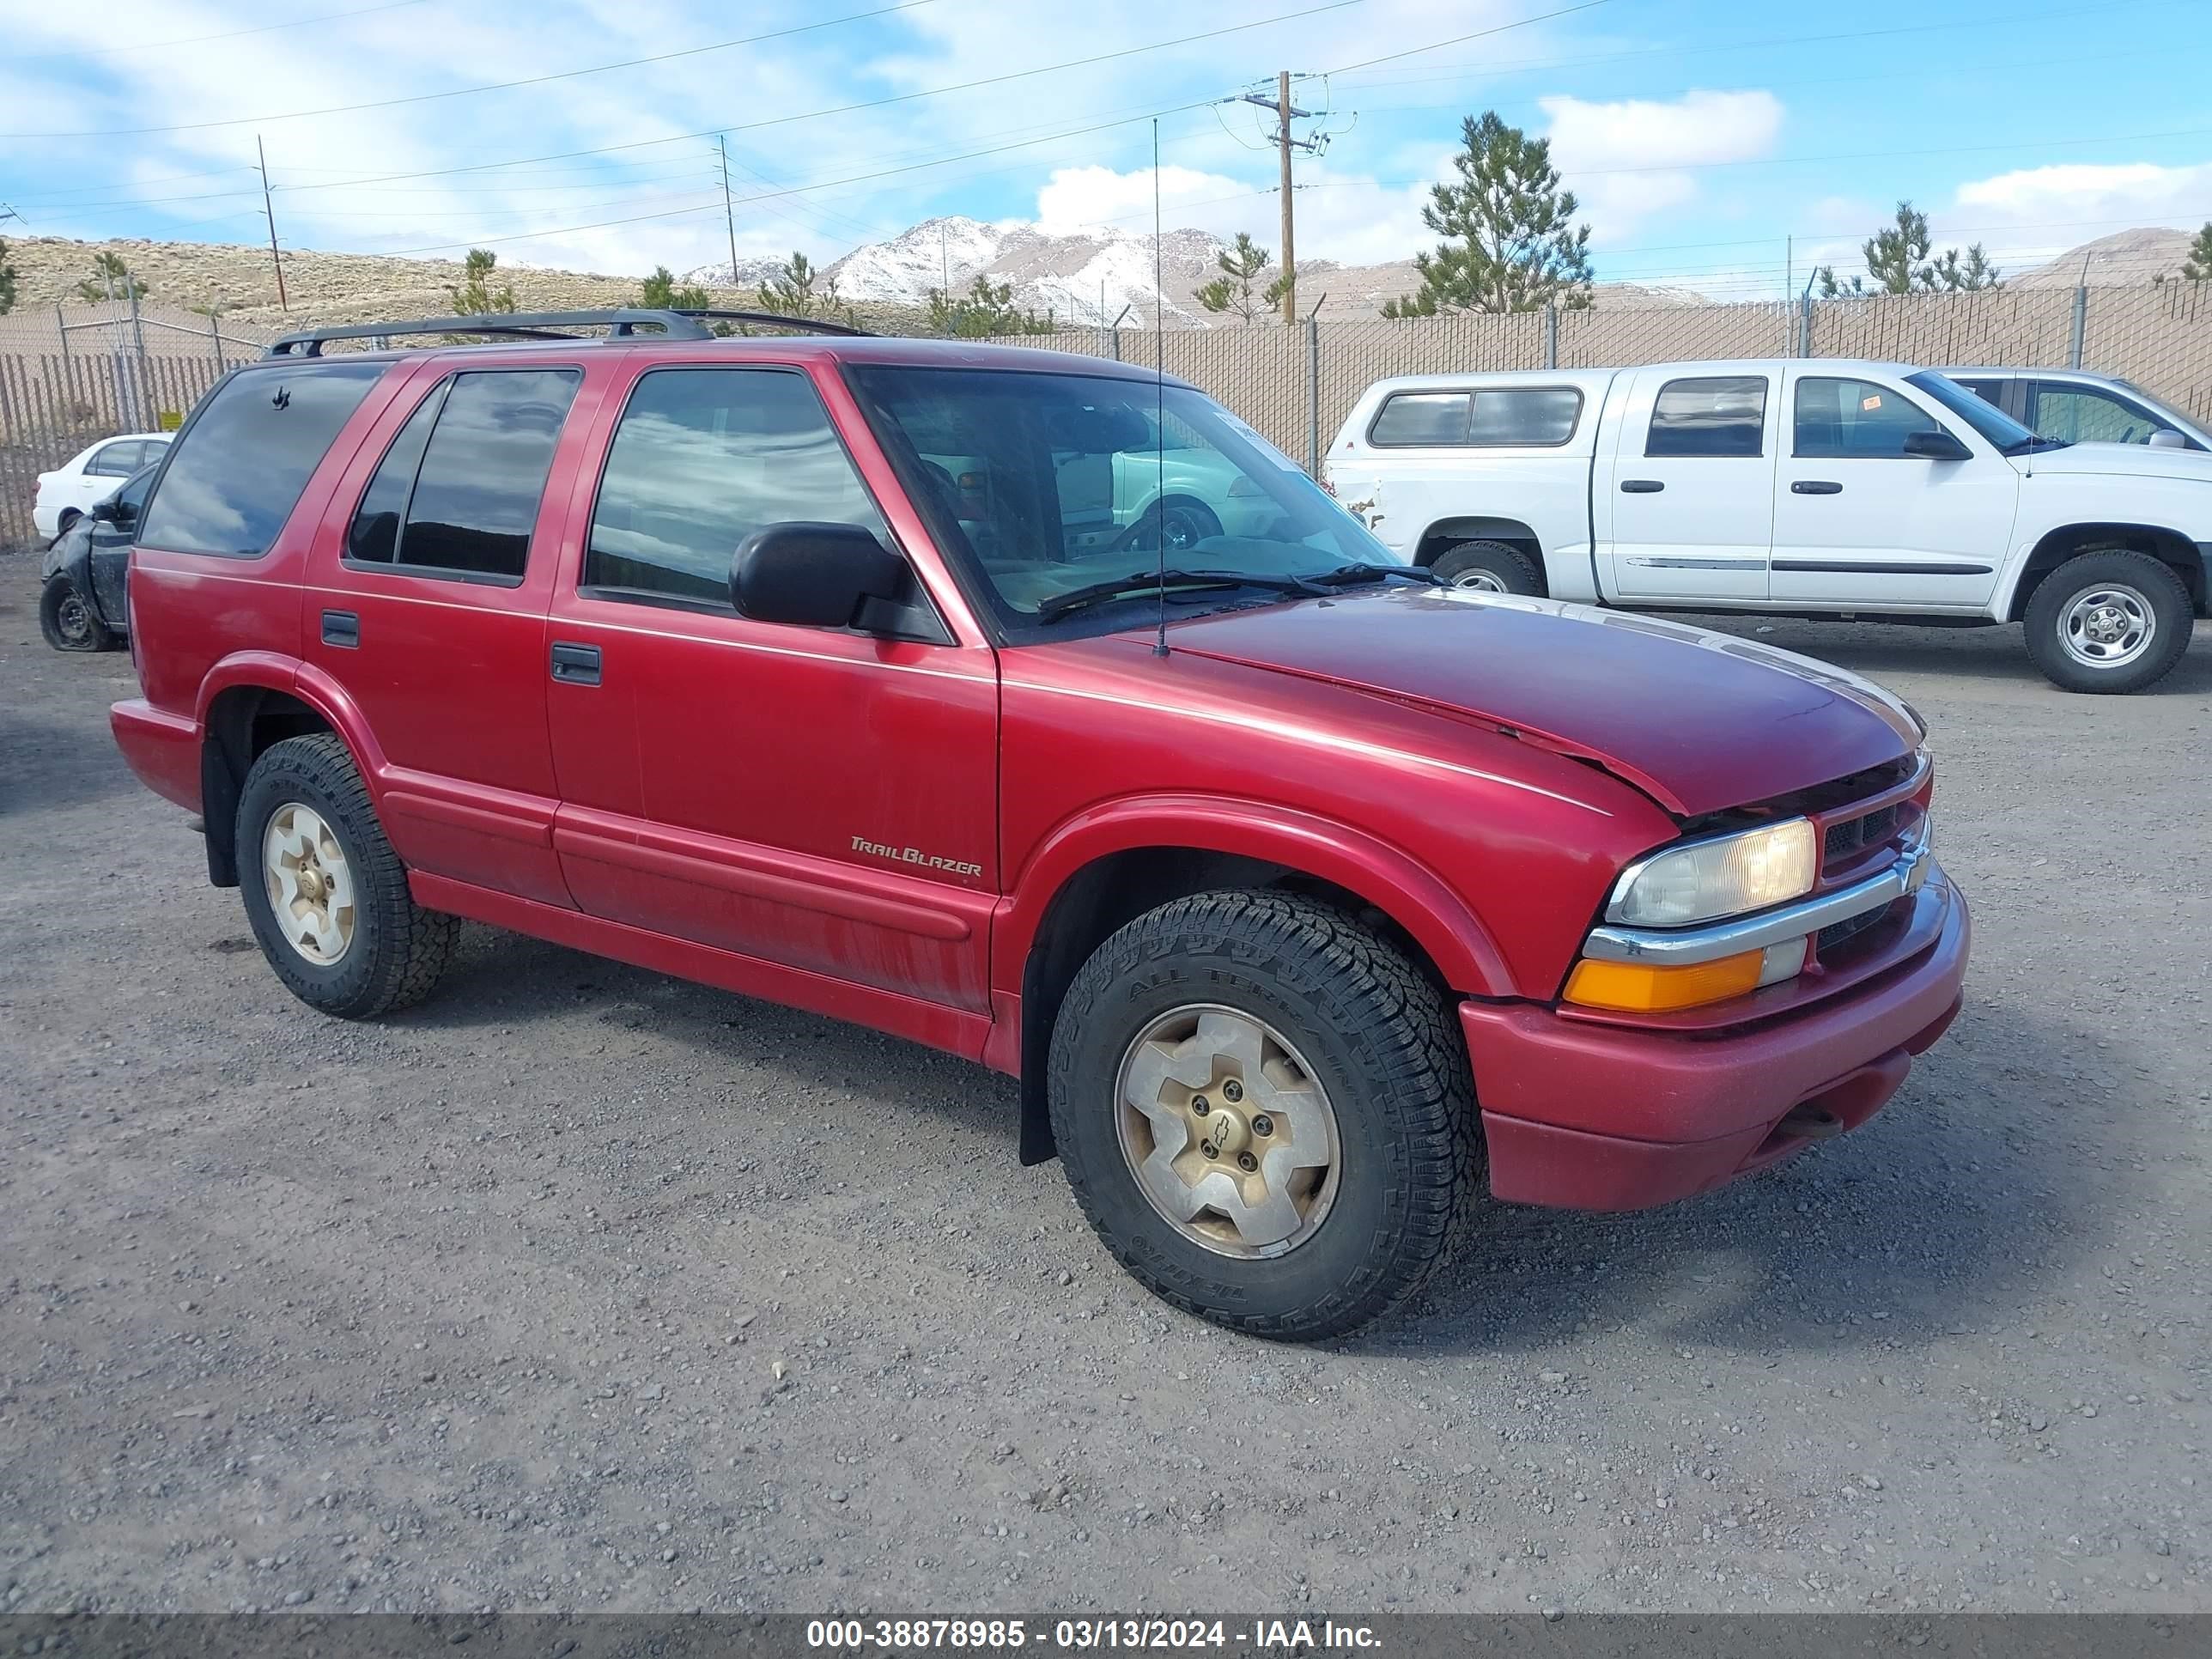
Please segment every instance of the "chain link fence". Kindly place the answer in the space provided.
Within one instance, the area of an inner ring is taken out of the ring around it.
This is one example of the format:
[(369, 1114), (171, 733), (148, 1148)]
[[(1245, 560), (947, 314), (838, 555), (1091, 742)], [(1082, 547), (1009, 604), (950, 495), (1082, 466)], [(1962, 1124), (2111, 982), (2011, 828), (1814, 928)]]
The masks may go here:
[[(2192, 416), (2212, 418), (2212, 284), (2171, 283), (2132, 289), (2030, 289), (1725, 304), (1332, 321), (1321, 314), (1292, 326), (1268, 324), (1169, 332), (1159, 341), (1167, 370), (1218, 397), (1288, 453), (1312, 465), (1367, 386), (1389, 375), (1621, 367), (1662, 362), (1787, 357), (1856, 357), (1932, 366), (2076, 367), (2124, 377)], [(1085, 329), (1018, 342), (1152, 364), (1157, 347), (1151, 332)]]
[[(1929, 365), (2076, 366), (2125, 378), (2197, 418), (2212, 420), (2212, 283), (2172, 283), (2136, 288), (2042, 289), (1808, 301), (1617, 308), (1404, 319), (1328, 318), (1325, 307), (1299, 325), (1265, 323), (1165, 332), (1088, 328), (1006, 338), (1006, 343), (1153, 364), (1207, 391), (1291, 455), (1312, 465), (1369, 384), (1397, 374), (1627, 366), (1658, 362), (1788, 356), (1859, 357)], [(227, 368), (260, 354), (273, 331), (120, 301), (0, 317), (0, 549), (28, 544), (36, 478), (102, 436), (175, 425)]]

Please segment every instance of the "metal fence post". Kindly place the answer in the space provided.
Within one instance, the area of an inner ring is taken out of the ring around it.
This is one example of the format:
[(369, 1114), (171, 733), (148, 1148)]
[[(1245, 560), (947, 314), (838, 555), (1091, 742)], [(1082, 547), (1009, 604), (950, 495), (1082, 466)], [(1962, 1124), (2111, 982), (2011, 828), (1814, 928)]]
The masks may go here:
[(2076, 286), (2072, 310), (2069, 362), (2069, 368), (2078, 371), (2082, 368), (2083, 361), (2088, 290), (2085, 283)]
[(210, 329), (214, 365), (218, 375), (224, 372), (224, 363), (222, 338), (220, 331), (220, 311), (211, 311), (210, 314)]
[(1319, 398), (1320, 352), (1317, 316), (1310, 313), (1305, 319), (1307, 356), (1308, 471), (1310, 477), (1319, 477), (1320, 447)]
[(137, 282), (134, 279), (129, 284), (130, 313), (134, 343), (134, 413), (140, 431), (149, 429), (153, 425), (153, 411), (149, 399), (147, 356)]
[(1814, 302), (1808, 291), (1801, 300), (1801, 312), (1799, 322), (1797, 355), (1801, 358), (1809, 358), (1813, 356), (1814, 319)]
[(1547, 301), (1543, 319), (1544, 368), (1549, 371), (1558, 368), (1558, 313), (1556, 302)]
[(1120, 344), (1120, 331), (1117, 325), (1109, 330), (1112, 359), (1117, 362), (1121, 361)]

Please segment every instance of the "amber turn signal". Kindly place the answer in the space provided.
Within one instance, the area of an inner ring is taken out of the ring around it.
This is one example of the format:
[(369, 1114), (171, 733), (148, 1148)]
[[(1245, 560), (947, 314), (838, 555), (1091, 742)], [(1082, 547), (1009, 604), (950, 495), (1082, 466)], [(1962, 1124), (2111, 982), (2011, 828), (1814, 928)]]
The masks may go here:
[(1755, 950), (1694, 965), (1669, 966), (1583, 959), (1575, 967), (1564, 995), (1568, 1002), (1590, 1007), (1627, 1012), (1652, 1012), (1674, 1010), (1745, 995), (1758, 986), (1765, 953)]

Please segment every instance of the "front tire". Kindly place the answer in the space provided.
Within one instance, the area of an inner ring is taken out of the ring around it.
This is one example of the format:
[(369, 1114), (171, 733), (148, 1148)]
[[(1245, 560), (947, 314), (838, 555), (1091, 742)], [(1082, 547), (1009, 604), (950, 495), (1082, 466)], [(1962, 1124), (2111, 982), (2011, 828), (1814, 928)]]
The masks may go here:
[(404, 866), (380, 830), (364, 783), (343, 742), (325, 732), (277, 742), (255, 761), (242, 793), (236, 821), (236, 866), (247, 915), (270, 966), (297, 998), (321, 1012), (341, 1018), (366, 1018), (411, 1006), (430, 994), (448, 963), (458, 920), (414, 904)]
[(100, 620), (89, 599), (65, 575), (56, 575), (47, 581), (41, 592), (39, 611), (40, 631), (48, 646), (58, 651), (79, 653), (110, 652), (118, 647), (122, 639)]
[(2024, 615), (2027, 652), (2039, 670), (2063, 690), (2093, 694), (2124, 694), (2144, 690), (2166, 676), (2185, 653), (2193, 630), (2193, 613), (2186, 589), (2172, 568), (2146, 553), (2106, 550), (2078, 555), (2049, 574), (2034, 590)]
[(1058, 1152), (1079, 1205), (1105, 1247), (1147, 1288), (1174, 1305), (1235, 1330), (1285, 1341), (1332, 1338), (1365, 1324), (1413, 1292), (1442, 1259), (1459, 1214), (1472, 1202), (1480, 1163), (1468, 1060), (1443, 1000), (1398, 951), (1340, 912), (1293, 894), (1235, 891), (1185, 897), (1136, 919), (1109, 937), (1074, 977), (1054, 1026), (1047, 1085)]
[(1486, 540), (1456, 542), (1437, 557), (1431, 568), (1434, 574), (1449, 586), (1481, 592), (1538, 596), (1544, 592), (1540, 574), (1534, 561), (1518, 549), (1506, 543)]

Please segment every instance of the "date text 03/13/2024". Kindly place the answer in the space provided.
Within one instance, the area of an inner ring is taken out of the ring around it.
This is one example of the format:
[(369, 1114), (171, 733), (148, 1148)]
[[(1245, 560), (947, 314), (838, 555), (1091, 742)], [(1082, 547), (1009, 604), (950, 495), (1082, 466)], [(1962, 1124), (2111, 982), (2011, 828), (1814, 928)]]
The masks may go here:
[(1380, 1643), (1368, 1625), (1331, 1620), (1119, 1617), (1052, 1620), (938, 1618), (892, 1620), (827, 1619), (809, 1620), (805, 1638), (810, 1649), (849, 1651), (1013, 1650), (1034, 1645), (1064, 1650), (1214, 1650), (1230, 1646), (1291, 1651), (1372, 1650)]

